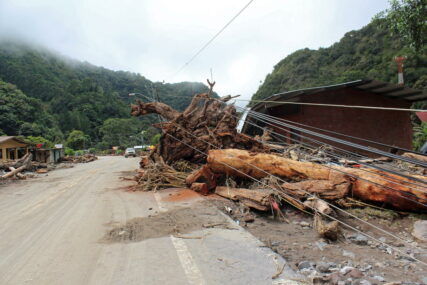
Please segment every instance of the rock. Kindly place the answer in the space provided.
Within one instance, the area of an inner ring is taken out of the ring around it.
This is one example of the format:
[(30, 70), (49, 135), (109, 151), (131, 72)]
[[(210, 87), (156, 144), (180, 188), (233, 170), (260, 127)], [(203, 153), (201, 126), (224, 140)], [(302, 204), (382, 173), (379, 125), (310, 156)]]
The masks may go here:
[(316, 266), (316, 270), (321, 273), (325, 273), (329, 272), (329, 268), (330, 268), (329, 264), (325, 262), (318, 262)]
[(363, 272), (365, 272), (371, 269), (372, 269), (372, 265), (368, 265), (366, 266), (361, 268), (360, 270)]
[(375, 279), (381, 282), (385, 282), (385, 280), (382, 276), (376, 275), (378, 276), (374, 276), (373, 279)]
[(348, 276), (352, 278), (356, 278), (357, 279), (363, 277), (364, 275), (361, 271), (355, 268), (354, 268), (345, 275)]
[(355, 254), (354, 253), (349, 251), (344, 250), (343, 249), (342, 254), (344, 257), (349, 257), (353, 259), (355, 258)]
[(338, 272), (335, 272), (331, 274), (326, 278), (328, 278), (329, 284), (338, 284), (338, 282), (342, 280), (344, 277), (343, 275)]
[(304, 268), (300, 270), (300, 273), (306, 276), (308, 276), (312, 274), (314, 272), (315, 272), (313, 269), (309, 268)]
[(310, 224), (307, 222), (303, 221), (299, 223), (301, 224), (300, 225), (303, 227), (310, 227)]
[(419, 220), (414, 223), (413, 228), (412, 235), (419, 240), (427, 242), (427, 220)]
[(303, 261), (298, 264), (298, 268), (299, 270), (306, 269), (312, 269), (313, 267), (309, 261)]
[(315, 244), (319, 249), (319, 250), (323, 251), (324, 249), (328, 244), (326, 243), (322, 240), (319, 240), (315, 242)]
[(361, 280), (357, 283), (360, 285), (372, 285), (372, 283), (366, 280)]
[(365, 235), (359, 234), (355, 234), (348, 238), (354, 243), (360, 245), (368, 245), (368, 239)]
[(427, 276), (423, 276), (425, 277), (421, 277), (420, 279), (423, 284), (427, 284)]
[(356, 268), (349, 266), (344, 266), (340, 271), (341, 274), (345, 275), (352, 270)]

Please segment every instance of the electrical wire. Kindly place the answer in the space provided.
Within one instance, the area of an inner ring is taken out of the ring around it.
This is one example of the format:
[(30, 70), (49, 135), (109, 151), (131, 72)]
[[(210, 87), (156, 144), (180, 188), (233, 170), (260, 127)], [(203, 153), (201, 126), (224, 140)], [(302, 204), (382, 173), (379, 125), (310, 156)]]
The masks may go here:
[(192, 62), (195, 58), (213, 42), (229, 25), (255, 0), (250, 0), (245, 6), (225, 24), (215, 35), (198, 50), (188, 61), (171, 76), (172, 78), (176, 76), (178, 74)]
[(276, 103), (281, 104), (302, 105), (314, 106), (331, 107), (349, 108), (360, 109), (382, 110), (398, 111), (417, 112), (427, 112), (427, 110), (421, 109), (409, 109), (403, 108), (381, 107), (370, 106), (348, 105), (332, 104), (314, 103), (296, 102), (284, 101), (280, 101), (260, 100), (238, 99), (234, 99), (237, 101), (257, 102), (260, 103)]
[[(341, 221), (334, 217), (327, 214), (322, 214), (325, 216), (363, 235), (392, 249), (426, 266), (427, 266), (427, 263), (424, 262), (416, 258), (411, 256), (403, 251), (389, 244), (361, 231), (358, 229), (342, 221)], [(251, 176), (231, 166), (226, 163), (220, 162), (222, 164), (233, 170), (238, 172), (259, 183), (273, 190), (274, 191), (278, 191), (262, 181)], [(167, 133), (165, 134), (200, 153), (208, 157), (208, 154), (190, 145), (170, 134)], [(282, 192), (282, 194), (288, 198), (293, 200), (296, 202), (301, 202), (293, 197), (287, 194)], [(309, 206), (312, 210), (317, 211), (314, 207)], [(401, 239), (399, 236), (395, 236), (396, 239)], [(380, 227), (379, 230), (384, 231)], [(403, 240), (404, 241), (407, 243), (407, 241)], [(394, 234), (389, 233), (392, 235)]]
[[(406, 243), (412, 246), (409, 242), (399, 236), (393, 234), (373, 224), (368, 222), (345, 210), (338, 207), (333, 204), (326, 201), (305, 190), (301, 190), (311, 197), (318, 199), (324, 202), (328, 205), (363, 223), (376, 229), (390, 236)], [(181, 130), (192, 136), (197, 140), (201, 141), (217, 149), (221, 149), (219, 147), (195, 135), (184, 128), (175, 122), (170, 122)], [(275, 175), (273, 175), (261, 168), (257, 167), (257, 166), (247, 162), (239, 157), (231, 156), (231, 157), (235, 158), (252, 167), (253, 167), (267, 175), (274, 177), (285, 184), (287, 181)], [(260, 143), (266, 144), (264, 141)]]
[[(351, 155), (355, 155), (362, 158), (368, 158), (361, 155), (344, 149), (339, 147), (334, 146), (300, 134), (295, 132), (278, 126), (271, 123), (272, 122), (277, 122), (277, 120), (268, 118), (269, 119), (265, 119), (266, 115), (262, 114), (263, 115), (251, 115), (253, 111), (249, 111), (248, 116), (254, 118), (258, 121), (260, 121), (273, 127), (277, 128), (293, 135), (313, 141), (319, 144), (325, 144), (331, 146), (344, 152)], [(362, 165), (379, 170), (385, 171), (411, 180), (420, 182), (427, 185), (427, 181), (414, 177), (403, 174), (399, 172), (388, 169), (362, 162), (356, 158), (350, 158)], [(297, 143), (303, 143), (298, 141), (297, 141)], [(414, 184), (420, 186), (422, 185), (416, 184)], [(424, 187), (426, 186), (421, 186)]]
[(390, 145), (379, 142), (349, 135), (344, 134), (337, 132), (316, 127), (301, 123), (288, 120), (284, 119), (285, 118), (276, 117), (276, 119), (301, 126), (329, 133), (349, 138), (373, 144), (396, 149), (403, 151), (412, 153), (425, 156), (425, 154), (412, 150), (411, 150), (397, 146)]
[[(376, 182), (371, 181), (365, 178), (360, 177), (338, 169), (336, 169), (328, 165), (322, 165), (324, 166), (331, 169), (339, 172), (354, 178), (371, 183), (385, 189), (390, 190), (397, 192), (408, 194), (415, 196), (415, 195), (411, 193), (403, 192), (400, 190), (395, 189), (386, 185), (383, 185)], [(409, 198), (404, 196), (400, 196), (404, 199), (415, 203), (425, 207), (427, 208), (427, 204), (422, 203)], [(427, 193), (419, 189), (418, 189), (405, 185), (395, 182), (395, 184), (411, 188), (418, 191), (423, 193)], [(276, 133), (276, 135), (283, 136), (281, 137), (288, 138), (280, 134)], [(258, 127), (262, 129), (262, 127), (258, 126)], [(361, 169), (359, 169), (365, 171), (367, 170)], [(381, 178), (385, 180), (387, 179)], [(262, 143), (264, 142), (259, 141)]]
[[(407, 162), (424, 167), (427, 167), (427, 163), (425, 162), (415, 160), (405, 157), (397, 155), (380, 150), (368, 147), (355, 143), (350, 142), (337, 138), (322, 134), (295, 126), (287, 124), (288, 123), (278, 122), (283, 126), (285, 126), (302, 132), (308, 134), (324, 139), (338, 143), (365, 151), (400, 160)], [(258, 113), (260, 112), (250, 111), (256, 114), (264, 115), (266, 114)], [(278, 120), (274, 119), (276, 122)]]

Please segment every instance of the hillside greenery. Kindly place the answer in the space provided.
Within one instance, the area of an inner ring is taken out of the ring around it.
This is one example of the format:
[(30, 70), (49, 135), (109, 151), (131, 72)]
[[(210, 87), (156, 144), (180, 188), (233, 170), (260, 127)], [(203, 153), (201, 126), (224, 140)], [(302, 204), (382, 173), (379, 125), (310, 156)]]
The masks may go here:
[(341, 83), (366, 78), (379, 80), (393, 83), (397, 83), (397, 68), (393, 58), (398, 55), (406, 56), (404, 77), (406, 85), (421, 88), (427, 88), (427, 50), (425, 46), (418, 52), (405, 45), (398, 36), (393, 36), (387, 27), (385, 20), (377, 19), (360, 30), (348, 32), (340, 41), (327, 48), (321, 48), (317, 50), (301, 49), (289, 55), (274, 66), (273, 72), (267, 75), (264, 81), (251, 99), (256, 100), (262, 99), (281, 92), (297, 89)]
[[(102, 148), (107, 148), (117, 144), (118, 140), (111, 137), (128, 136), (121, 139), (122, 143), (121, 148), (142, 141), (136, 137), (145, 129), (145, 134), (154, 136), (158, 131), (150, 125), (157, 121), (157, 117), (152, 115), (139, 118), (131, 118), (129, 104), (138, 99), (147, 101), (146, 97), (152, 98), (156, 91), (160, 100), (179, 110), (183, 110), (188, 104), (194, 94), (208, 91), (208, 87), (202, 83), (186, 82), (173, 84), (156, 82), (152, 82), (139, 74), (121, 71), (114, 71), (64, 57), (41, 47), (35, 47), (21, 42), (2, 40), (0, 44), (0, 108), (0, 132), (9, 135), (42, 136), (50, 141), (59, 143), (65, 142), (72, 132), (77, 130), (88, 136), (85, 147), (96, 146)], [(118, 121), (109, 130), (110, 134), (106, 134), (106, 124), (111, 123), (112, 119)], [(130, 93), (137, 93), (133, 96), (129, 96)], [(128, 139), (131, 135), (135, 139)]]

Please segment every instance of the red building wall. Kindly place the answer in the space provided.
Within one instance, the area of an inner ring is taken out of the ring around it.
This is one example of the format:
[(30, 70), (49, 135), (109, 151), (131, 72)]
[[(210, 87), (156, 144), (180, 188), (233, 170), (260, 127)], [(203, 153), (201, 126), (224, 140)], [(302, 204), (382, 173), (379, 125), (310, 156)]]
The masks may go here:
[[(410, 117), (410, 112), (398, 111), (378, 110), (314, 106), (300, 105), (298, 112), (293, 114), (287, 114), (286, 110), (292, 105), (282, 105), (268, 109), (268, 114), (296, 122), (349, 135), (409, 149), (412, 149), (412, 129)], [(351, 105), (357, 105), (385, 107), (410, 108), (411, 103), (407, 101), (395, 99), (372, 93), (352, 88), (344, 88), (335, 90), (325, 91), (315, 94), (300, 96), (300, 102)], [(388, 148), (381, 147), (357, 140), (339, 137), (346, 140), (369, 146), (373, 146), (388, 151)], [(276, 129), (275, 131), (281, 132), (289, 137), (291, 136), (282, 130)], [(351, 150), (355, 150), (339, 144), (334, 145)], [(329, 141), (323, 141), (333, 144)], [(337, 136), (329, 134), (331, 136)]]

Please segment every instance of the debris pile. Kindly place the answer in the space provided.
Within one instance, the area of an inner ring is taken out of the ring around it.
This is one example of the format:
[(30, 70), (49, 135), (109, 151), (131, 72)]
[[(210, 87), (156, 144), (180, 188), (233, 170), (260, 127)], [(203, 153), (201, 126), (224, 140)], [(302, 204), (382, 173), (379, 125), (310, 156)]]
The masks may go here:
[(21, 173), (25, 170), (31, 170), (33, 169), (32, 160), (32, 155), (33, 154), (29, 153), (23, 157), (19, 160), (8, 163), (4, 163), (0, 164), (0, 169), (5, 170), (10, 170), (4, 174), (0, 176), (0, 180), (11, 178), (25, 179), (28, 177)]
[(98, 159), (98, 157), (93, 154), (85, 154), (81, 156), (66, 156), (62, 158), (61, 157), (61, 162), (78, 163), (86, 163), (94, 161)]
[[(422, 185), (413, 182), (411, 178), (427, 180), (424, 175), (408, 175), (407, 178), (387, 172), (361, 166), (351, 167), (351, 161), (333, 162), (320, 155), (328, 150), (319, 149), (320, 158), (313, 160), (304, 159), (304, 152), (300, 152), (297, 147), (287, 148), (267, 143), (270, 137), (268, 131), (262, 136), (255, 138), (236, 132), (237, 114), (234, 105), (223, 104), (233, 97), (216, 99), (211, 97), (212, 85), (209, 93), (195, 95), (186, 110), (181, 113), (161, 102), (139, 103), (132, 105), (131, 115), (138, 116), (154, 113), (161, 115), (169, 121), (156, 125), (163, 130), (159, 145), (150, 154), (141, 159), (141, 166), (136, 179), (143, 190), (155, 190), (171, 187), (187, 187), (204, 194), (212, 192), (232, 200), (239, 201), (250, 208), (262, 211), (271, 211), (282, 217), (280, 204), (288, 203), (302, 211), (315, 213), (315, 227), (321, 236), (334, 241), (339, 237), (338, 222), (328, 219), (337, 215), (331, 205), (353, 205), (359, 201), (403, 211), (424, 212), (427, 199), (427, 193)], [(185, 161), (192, 166), (178, 171), (174, 166)], [(234, 180), (234, 186), (227, 183), (230, 179)]]

